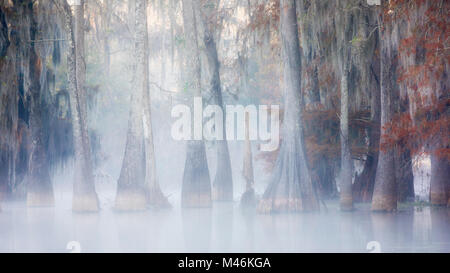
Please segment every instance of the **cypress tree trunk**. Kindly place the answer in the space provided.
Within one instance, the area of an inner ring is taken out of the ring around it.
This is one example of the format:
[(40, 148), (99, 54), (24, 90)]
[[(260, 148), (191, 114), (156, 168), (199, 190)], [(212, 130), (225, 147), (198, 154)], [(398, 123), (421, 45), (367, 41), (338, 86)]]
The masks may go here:
[[(400, 142), (395, 149), (394, 157), (395, 165), (395, 171), (397, 187), (397, 202), (413, 202), (415, 198), (414, 189), (414, 179), (412, 165), (412, 160), (410, 151), (406, 144)], [(396, 113), (406, 113), (410, 109), (409, 105), (409, 101), (407, 97), (404, 98), (400, 96), (400, 89), (397, 93), (395, 91), (393, 99)]]
[[(393, 32), (391, 23), (386, 21), (387, 17), (388, 1), (382, 1), (381, 12), (378, 21), (380, 30), (379, 32), (381, 44), (380, 53), (380, 61), (381, 65), (380, 69), (381, 103), (381, 136), (389, 134), (385, 126), (391, 121), (394, 110), (394, 105), (393, 97), (396, 86), (396, 78), (397, 54), (396, 50), (392, 45), (391, 36)], [(397, 209), (397, 187), (395, 173), (395, 166), (394, 153), (393, 149), (382, 149), (381, 144), (383, 140), (381, 138), (380, 145), (380, 149), (374, 188), (374, 192), (372, 200), (372, 211), (392, 211)]]
[[(203, 42), (205, 46), (208, 63), (209, 75), (211, 75), (208, 86), (212, 102), (222, 108), (223, 113), (225, 113), (224, 109), (220, 75), (220, 65), (218, 57), (217, 47), (214, 36), (216, 35), (216, 22), (210, 18), (215, 18), (215, 13), (217, 13), (217, 8), (219, 4), (215, 1), (208, 1), (208, 5), (203, 3), (200, 7), (200, 1), (196, 1), (194, 5), (196, 9), (201, 11), (201, 17), (203, 28)], [(233, 187), (231, 163), (225, 129), (223, 135), (223, 140), (216, 141), (217, 155), (217, 165), (216, 172), (213, 184), (212, 195), (213, 200), (218, 201), (233, 201)], [(226, 113), (223, 116), (223, 124), (226, 124)]]
[(282, 0), (280, 4), (281, 12), (281, 23), (280, 27), (284, 68), (284, 75), (283, 79), (284, 85), (284, 108), (283, 137), (278, 157), (270, 183), (263, 196), (258, 206), (259, 211), (265, 213), (288, 211), (293, 212), (298, 211), (319, 210), (319, 204), (314, 192), (314, 187), (309, 172), (306, 159), (303, 136), (302, 119), (301, 73), (301, 59), (298, 35), (298, 31), (296, 11), (296, 4), (294, 0)]
[[(42, 63), (37, 53), (34, 42), (30, 42), (31, 46), (29, 60), (29, 74), (30, 84), (29, 88), (30, 100), (30, 122), (29, 127), (31, 131), (31, 153), (29, 161), (27, 199), (27, 205), (31, 207), (40, 206), (54, 206), (54, 201), (53, 186), (51, 181), (46, 151), (45, 149), (43, 125), (43, 108), (41, 96), (41, 87), (40, 82)], [(29, 15), (30, 23), (30, 40), (33, 41), (38, 37), (38, 24), (33, 9), (33, 2), (28, 0), (24, 2), (24, 7)]]
[(444, 157), (440, 155), (437, 155), (433, 152), (431, 155), (431, 169), (430, 192), (430, 201), (432, 205), (441, 206), (449, 205), (450, 197), (450, 180), (448, 176), (450, 173), (450, 165), (448, 160)]
[(376, 63), (380, 61), (377, 58), (372, 64), (370, 69), (373, 80), (376, 84), (371, 84), (371, 124), (368, 129), (369, 149), (362, 173), (355, 177), (355, 181), (353, 185), (353, 197), (355, 202), (371, 202), (372, 198), (378, 161), (380, 137), (380, 128), (381, 108), (379, 78), (377, 74), (379, 67)]
[(85, 86), (86, 73), (84, 43), (84, 1), (80, 1), (80, 5), (75, 6), (75, 25), (72, 18), (72, 12), (69, 6), (65, 3), (65, 8), (66, 28), (68, 32), (69, 42), (68, 65), (68, 80), (74, 145), (75, 163), (73, 194), (72, 207), (73, 211), (85, 212), (86, 211), (99, 211), (99, 203), (95, 188), (95, 182), (93, 172), (93, 166), (91, 154), (89, 136), (87, 126), (87, 98)]
[(105, 70), (104, 74), (108, 77), (110, 76), (110, 70), (111, 56), (110, 47), (109, 30), (109, 26), (111, 19), (111, 8), (112, 10), (111, 3), (112, 5), (111, 0), (104, 0), (104, 7), (103, 20), (104, 20), (103, 24), (106, 29), (106, 32), (104, 32), (103, 47), (104, 54), (103, 65)]
[(338, 64), (341, 77), (340, 86), (340, 131), (341, 153), (340, 195), (340, 208), (344, 211), (349, 211), (353, 209), (352, 182), (353, 161), (351, 155), (350, 149), (349, 132), (349, 85), (348, 85), (351, 62), (351, 45), (350, 43), (352, 34), (352, 20), (350, 20), (350, 11), (346, 10), (351, 3), (341, 0), (337, 2), (336, 11), (336, 23), (337, 48)]
[(145, 48), (146, 55), (145, 59), (145, 63), (142, 77), (144, 78), (144, 85), (143, 87), (144, 91), (143, 98), (144, 120), (145, 153), (146, 170), (145, 175), (145, 180), (148, 185), (148, 197), (148, 203), (152, 206), (160, 208), (166, 208), (170, 207), (167, 197), (163, 195), (157, 178), (156, 169), (156, 163), (154, 150), (153, 137), (152, 123), (151, 112), (151, 102), (149, 90), (149, 78), (148, 51), (148, 43), (146, 43)]
[[(210, 177), (206, 155), (205, 146), (203, 140), (193, 140), (187, 142), (186, 157), (182, 186), (182, 195), (181, 199), (182, 207), (209, 207), (212, 205)], [(190, 91), (193, 96), (202, 97), (201, 86), (201, 69), (199, 55), (198, 41), (197, 22), (196, 13), (198, 10), (194, 8), (193, 0), (183, 0), (183, 19), (185, 40), (184, 65), (182, 73), (183, 85), (188, 86)]]
[(243, 168), (243, 175), (246, 182), (246, 189), (244, 193), (241, 198), (241, 206), (246, 207), (252, 207), (256, 204), (256, 200), (255, 193), (253, 185), (254, 185), (254, 175), (252, 158), (252, 154), (251, 143), (249, 137), (249, 115), (250, 114), (246, 113), (246, 118), (245, 123), (246, 121), (245, 134), (245, 142)]
[(142, 116), (143, 110), (143, 102), (144, 90), (148, 90), (148, 85), (145, 80), (148, 69), (148, 54), (146, 47), (148, 42), (147, 23), (147, 0), (135, 0), (135, 47), (134, 54), (136, 68), (133, 83), (133, 88), (132, 92), (126, 146), (120, 176), (118, 182), (117, 193), (115, 203), (115, 209), (124, 211), (145, 210), (147, 202), (147, 184), (145, 181), (145, 148), (143, 130), (143, 120)]
[(396, 170), (397, 192), (397, 198), (398, 202), (413, 202), (415, 197), (414, 190), (414, 180), (412, 166), (412, 160), (410, 152), (408, 149), (406, 149), (400, 153), (395, 152), (395, 166)]
[(353, 167), (352, 165), (353, 161), (352, 160), (350, 151), (349, 134), (349, 110), (348, 77), (348, 69), (346, 63), (342, 72), (341, 83), (341, 110), (340, 125), (341, 153), (341, 173), (340, 180), (341, 178), (340, 187), (340, 208), (344, 211), (348, 211), (353, 209), (352, 182), (352, 171)]

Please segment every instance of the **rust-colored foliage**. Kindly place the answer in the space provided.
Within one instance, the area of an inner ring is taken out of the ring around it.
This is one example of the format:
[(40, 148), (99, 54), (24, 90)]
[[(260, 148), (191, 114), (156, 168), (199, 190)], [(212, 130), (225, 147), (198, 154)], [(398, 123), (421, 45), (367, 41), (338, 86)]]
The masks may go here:
[[(404, 62), (399, 71), (398, 83), (407, 91), (410, 104), (410, 112), (397, 114), (387, 126), (388, 133), (382, 136), (382, 142), (381, 149), (389, 149), (394, 146), (408, 148), (413, 154), (424, 153), (432, 153), (450, 159), (450, 115), (449, 111), (450, 101), (447, 70), (450, 59), (449, 48), (450, 27), (450, 1), (430, 1), (420, 0), (414, 1), (397, 0), (391, 1), (390, 12), (396, 15), (391, 17), (397, 20), (406, 20), (410, 29), (410, 35), (400, 41), (399, 47), (400, 57)], [(415, 18), (411, 19), (411, 12), (414, 8), (420, 19)]]

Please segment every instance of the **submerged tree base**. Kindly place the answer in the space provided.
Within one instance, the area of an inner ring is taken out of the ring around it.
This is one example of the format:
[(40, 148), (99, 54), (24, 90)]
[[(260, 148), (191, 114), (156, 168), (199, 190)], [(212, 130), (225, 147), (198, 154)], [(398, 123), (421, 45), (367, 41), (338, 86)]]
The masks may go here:
[(94, 193), (90, 194), (83, 194), (75, 195), (73, 196), (72, 205), (72, 210), (75, 212), (98, 212), (100, 208), (99, 207), (99, 203), (97, 195)]
[(251, 190), (247, 190), (242, 196), (240, 202), (240, 206), (243, 207), (256, 207), (257, 203), (256, 197), (254, 189), (249, 189)]
[(257, 208), (258, 212), (268, 214), (272, 213), (293, 212), (300, 212), (305, 211), (302, 200), (298, 198), (279, 198), (275, 199), (262, 199), (259, 203)]
[(437, 206), (446, 206), (449, 204), (450, 200), (447, 200), (447, 196), (445, 192), (431, 192), (430, 195), (430, 201), (432, 205)]
[(392, 212), (396, 210), (397, 208), (397, 203), (396, 198), (385, 196), (374, 196), (372, 202), (372, 206), (371, 210), (373, 211), (380, 212)]
[(148, 204), (151, 206), (156, 208), (167, 209), (172, 207), (168, 200), (167, 196), (165, 196), (159, 188), (157, 189), (155, 189), (149, 190), (148, 197)]
[(217, 186), (213, 186), (212, 194), (212, 198), (214, 201), (225, 202), (229, 202), (233, 201), (233, 193), (228, 190), (226, 190), (221, 187)]
[(208, 208), (212, 207), (212, 203), (211, 194), (209, 193), (194, 193), (190, 194), (184, 194), (182, 197), (182, 207), (185, 208)]
[(27, 195), (27, 206), (30, 207), (53, 207), (55, 202), (54, 201), (54, 197), (53, 192), (28, 192)]
[(147, 208), (147, 200), (145, 192), (142, 190), (123, 189), (125, 190), (118, 190), (115, 202), (115, 210), (120, 211), (139, 211), (146, 210)]
[(340, 201), (340, 210), (343, 211), (349, 212), (354, 210), (353, 203), (353, 199), (351, 195), (349, 196), (341, 196)]

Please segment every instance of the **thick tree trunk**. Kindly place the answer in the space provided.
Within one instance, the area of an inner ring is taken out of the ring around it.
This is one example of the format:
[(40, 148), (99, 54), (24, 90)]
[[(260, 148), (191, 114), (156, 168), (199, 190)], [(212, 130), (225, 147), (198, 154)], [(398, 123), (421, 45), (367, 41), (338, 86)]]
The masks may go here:
[(135, 63), (136, 67), (130, 109), (126, 147), (119, 179), (115, 204), (115, 209), (124, 211), (145, 210), (147, 203), (147, 193), (148, 185), (145, 181), (146, 170), (145, 167), (145, 148), (143, 132), (143, 101), (144, 90), (149, 90), (145, 80), (148, 69), (148, 53), (146, 50), (148, 36), (147, 29), (147, 0), (135, 0)]
[(318, 210), (319, 206), (314, 187), (309, 172), (304, 147), (302, 120), (301, 72), (301, 59), (299, 43), (296, 10), (296, 5), (294, 0), (282, 0), (280, 4), (281, 12), (281, 23), (280, 27), (284, 68), (284, 106), (283, 139), (272, 177), (270, 183), (263, 196), (258, 206), (259, 211), (265, 213), (288, 211), (292, 212), (301, 211)]
[(450, 198), (450, 181), (449, 177), (450, 173), (450, 164), (448, 160), (444, 157), (431, 153), (431, 169), (430, 192), (430, 201), (432, 205), (440, 206), (444, 206), (449, 204)]
[(71, 8), (65, 3), (65, 8), (66, 28), (68, 32), (69, 41), (68, 66), (68, 79), (73, 136), (74, 143), (75, 163), (72, 207), (73, 211), (82, 212), (94, 212), (99, 210), (99, 203), (95, 188), (95, 184), (89, 137), (87, 126), (87, 98), (85, 86), (86, 72), (84, 46), (84, 1), (81, 1), (80, 5), (75, 6), (75, 22), (73, 22)]
[[(29, 59), (30, 87), (29, 86), (31, 108), (30, 115), (30, 122), (29, 127), (31, 131), (32, 144), (31, 145), (31, 153), (29, 161), (28, 180), (27, 205), (31, 207), (40, 206), (54, 206), (54, 200), (53, 186), (50, 177), (47, 156), (45, 148), (43, 121), (43, 107), (41, 97), (41, 87), (40, 82), (42, 63), (36, 51), (34, 42), (30, 42), (31, 47)], [(31, 1), (27, 1), (26, 5), (30, 18), (30, 40), (33, 41), (38, 37), (37, 28), (38, 26)]]
[[(374, 192), (372, 200), (372, 211), (392, 211), (397, 209), (397, 187), (395, 173), (394, 149), (382, 149), (381, 144), (383, 142), (382, 137), (389, 134), (385, 126), (391, 121), (394, 110), (394, 104), (393, 97), (396, 87), (396, 72), (397, 56), (396, 49), (392, 48), (391, 36), (393, 31), (391, 23), (386, 21), (387, 18), (382, 14), (378, 20), (380, 31), (380, 42), (381, 40), (380, 56), (381, 70), (380, 75), (381, 97), (381, 131), (380, 149), (374, 188)], [(382, 1), (382, 13), (387, 12), (387, 1)]]
[[(187, 142), (186, 157), (182, 186), (182, 195), (181, 199), (182, 207), (209, 207), (212, 205), (210, 177), (206, 155), (204, 140), (193, 140)], [(193, 0), (183, 0), (183, 18), (185, 41), (186, 41), (184, 55), (184, 66), (182, 71), (184, 84), (188, 84), (189, 90), (193, 96), (201, 97), (201, 69), (199, 55), (198, 41), (197, 22), (196, 13), (198, 10), (194, 8)]]
[[(199, 2), (196, 2), (195, 6), (197, 10), (201, 10), (201, 17), (203, 28), (203, 42), (205, 46), (210, 78), (208, 87), (212, 102), (222, 108), (223, 114), (225, 113), (224, 109), (220, 75), (220, 66), (215, 38), (216, 33), (214, 24), (217, 23), (210, 18), (214, 18), (213, 12), (217, 10), (216, 5), (218, 4), (211, 1), (211, 5), (199, 5)], [(213, 200), (218, 201), (233, 201), (233, 187), (231, 163), (225, 129), (223, 135), (223, 140), (216, 141), (217, 155), (217, 165), (216, 172), (213, 184), (212, 195)], [(223, 124), (226, 124), (226, 115), (224, 114), (223, 117)]]

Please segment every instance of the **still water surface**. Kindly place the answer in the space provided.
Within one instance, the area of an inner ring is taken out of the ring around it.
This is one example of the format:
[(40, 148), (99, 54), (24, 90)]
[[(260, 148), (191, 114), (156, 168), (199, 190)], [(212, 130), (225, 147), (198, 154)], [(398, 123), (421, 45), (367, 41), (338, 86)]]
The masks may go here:
[(357, 210), (351, 213), (340, 212), (335, 203), (329, 203), (328, 212), (295, 214), (262, 215), (240, 209), (237, 203), (226, 204), (216, 203), (212, 209), (182, 209), (175, 207), (170, 210), (157, 211), (153, 210), (136, 213), (116, 213), (109, 207), (104, 207), (99, 214), (73, 214), (69, 206), (52, 208), (28, 208), (22, 203), (3, 203), (3, 210), (0, 214), (0, 252), (70, 252), (67, 248), (68, 242), (78, 241), (82, 252), (369, 252), (366, 245), (372, 241), (378, 241), (381, 252), (450, 252), (450, 210), (426, 207), (422, 209), (412, 208), (389, 214), (371, 213), (367, 205), (360, 205)]

